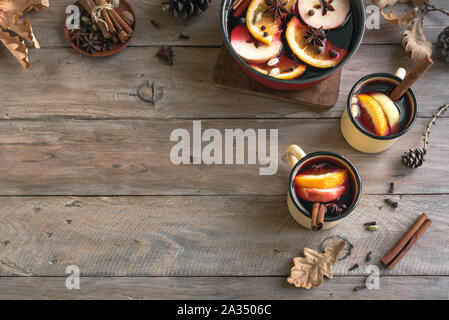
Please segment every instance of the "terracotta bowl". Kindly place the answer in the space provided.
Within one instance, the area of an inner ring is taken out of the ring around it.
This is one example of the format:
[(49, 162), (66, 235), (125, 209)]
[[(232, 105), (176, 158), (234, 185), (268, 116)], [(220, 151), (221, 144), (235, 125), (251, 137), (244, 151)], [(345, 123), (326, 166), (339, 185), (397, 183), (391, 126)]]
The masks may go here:
[[(126, 43), (122, 43), (118, 42), (112, 44), (112, 49), (104, 51), (97, 52), (93, 54), (90, 54), (79, 47), (73, 42), (71, 40), (71, 35), (70, 30), (64, 27), (64, 31), (66, 39), (75, 50), (85, 55), (93, 57), (104, 57), (113, 55), (121, 51), (129, 45), (134, 36), (136, 29), (136, 18), (135, 13), (130, 3), (126, 0), (120, 0), (120, 5), (116, 10), (119, 12), (128, 11), (132, 14), (134, 18), (134, 22), (131, 26), (133, 33), (130, 37)], [(74, 5), (78, 5), (77, 1)]]

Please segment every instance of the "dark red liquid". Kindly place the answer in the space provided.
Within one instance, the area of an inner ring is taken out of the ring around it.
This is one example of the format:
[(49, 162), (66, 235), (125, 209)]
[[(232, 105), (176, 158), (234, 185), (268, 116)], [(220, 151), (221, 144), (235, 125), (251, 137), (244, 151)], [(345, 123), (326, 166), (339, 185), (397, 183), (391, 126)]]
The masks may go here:
[[(336, 160), (324, 156), (311, 159), (304, 164), (300, 170), (298, 170), (297, 174), (308, 174), (317, 175), (332, 172), (338, 169), (346, 169), (348, 177), (348, 185), (345, 193), (340, 197), (334, 200), (327, 202), (321, 202), (327, 206), (326, 217), (334, 217), (342, 214), (350, 208), (354, 200), (354, 182), (352, 177), (347, 168), (342, 167)], [(297, 198), (302, 205), (309, 213), (311, 215), (313, 203), (302, 198), (297, 194)]]
[[(353, 97), (357, 97), (358, 94), (363, 93), (368, 95), (372, 95), (374, 93), (383, 93), (388, 96), (389, 96), (396, 86), (394, 82), (378, 80), (371, 80), (365, 84), (358, 90), (354, 93)], [(396, 102), (394, 102), (399, 111), (400, 115), (400, 120), (399, 124), (395, 127), (389, 127), (388, 135), (393, 135), (399, 132), (404, 129), (407, 125), (409, 121), (412, 114), (411, 109), (411, 103), (405, 95)], [(361, 128), (370, 133), (376, 135), (373, 123), (371, 118), (365, 110), (365, 109), (360, 107), (357, 103), (359, 114), (355, 119)]]
[[(350, 11), (347, 18), (341, 25), (335, 29), (325, 31), (328, 41), (337, 47), (348, 51), (350, 49), (352, 41), (352, 36), (356, 27), (356, 21), (353, 17), (351, 11)], [(279, 55), (283, 54), (292, 59), (300, 61), (291, 50), (285, 37), (285, 31), (288, 23), (295, 14), (299, 20), (301, 15), (297, 14), (296, 3), (293, 12), (288, 14), (283, 24), (282, 40), (283, 44), (283, 49)], [(317, 68), (307, 65), (306, 72), (298, 78), (305, 79), (316, 77), (328, 71), (330, 69), (323, 69)], [(233, 11), (231, 7), (228, 10), (229, 17), (228, 22), (229, 37), (234, 27), (240, 24), (240, 17), (236, 18), (232, 15)], [(241, 17), (246, 18), (246, 10), (245, 10)]]

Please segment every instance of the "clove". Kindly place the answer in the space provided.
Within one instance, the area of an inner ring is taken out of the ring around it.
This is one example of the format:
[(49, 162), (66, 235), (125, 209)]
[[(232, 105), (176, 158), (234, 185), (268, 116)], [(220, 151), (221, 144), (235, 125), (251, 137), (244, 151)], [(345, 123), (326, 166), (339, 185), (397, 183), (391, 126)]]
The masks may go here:
[(395, 192), (395, 187), (393, 182), (390, 183), (389, 193), (392, 194)]
[(359, 268), (359, 264), (355, 263), (357, 264), (354, 264), (350, 269), (349, 267), (348, 271), (352, 271)]
[(398, 203), (395, 201), (391, 199), (385, 199), (385, 203), (392, 207), (392, 208), (396, 208), (398, 207)]
[(370, 262), (372, 258), (371, 255), (372, 257), (372, 251), (370, 251), (367, 255), (365, 259), (366, 262)]

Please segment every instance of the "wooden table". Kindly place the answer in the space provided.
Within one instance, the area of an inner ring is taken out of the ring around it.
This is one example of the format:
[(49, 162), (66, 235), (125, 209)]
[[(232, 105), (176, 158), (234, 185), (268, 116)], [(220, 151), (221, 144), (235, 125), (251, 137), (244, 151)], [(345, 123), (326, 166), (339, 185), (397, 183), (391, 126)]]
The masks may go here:
[[(348, 92), (355, 81), (370, 72), (394, 72), (399, 65), (409, 69), (415, 65), (403, 52), (398, 28), (382, 20), (381, 30), (367, 30), (363, 45), (343, 71), (340, 97), (334, 108), (324, 111), (220, 89), (212, 85), (211, 74), (221, 43), (218, 14), (219, 1), (214, 0), (206, 14), (184, 25), (161, 13), (159, 0), (131, 0), (137, 13), (138, 30), (131, 46), (113, 58), (93, 59), (78, 54), (66, 42), (62, 31), (66, 1), (53, 0), (49, 9), (29, 15), (42, 49), (29, 51), (33, 69), (26, 73), (2, 46), (0, 50), (0, 196), (0, 298), (115, 298), (122, 299), (161, 298), (362, 299), (447, 299), (449, 292), (449, 211), (448, 112), (434, 127), (430, 141), (429, 154), (423, 167), (415, 170), (406, 169), (400, 162), (401, 152), (420, 145), (425, 126), (438, 107), (448, 102), (448, 66), (438, 63), (414, 86), (420, 102), (417, 121), (413, 129), (388, 151), (377, 155), (362, 154), (349, 147), (340, 134), (339, 120)], [(306, 152), (325, 150), (338, 152), (353, 161), (363, 178), (363, 196), (357, 210), (336, 228), (316, 233), (301, 228), (288, 213), (286, 205), (288, 166), (285, 156), (285, 148), (292, 143), (300, 144)], [(202, 120), (203, 128), (277, 128), (279, 132), (279, 169), (275, 176), (259, 176), (259, 165), (173, 165), (169, 159), (171, 131), (178, 128), (192, 129), (192, 120)], [(294, 257), (301, 254), (304, 247), (316, 248), (324, 238), (333, 235), (345, 236), (355, 245), (351, 257), (335, 265), (335, 278), (312, 290), (298, 289), (286, 283)], [(380, 265), (380, 259), (424, 211), (434, 220), (432, 226), (398, 265), (391, 271), (381, 270), (380, 289), (353, 291), (354, 287), (363, 284), (366, 274), (364, 257), (373, 250), (373, 264)], [(439, 31), (449, 24), (448, 17), (435, 13), (428, 16), (425, 22), (426, 34), (434, 43)], [(77, 265), (81, 272), (81, 290), (67, 290), (65, 284), (67, 265)], [(176, 58), (173, 66), (164, 65), (155, 55), (161, 45), (173, 45)], [(381, 226), (377, 232), (366, 232), (362, 224), (375, 219)], [(395, 210), (383, 204), (386, 197), (397, 199), (400, 206)], [(396, 194), (388, 196), (389, 182), (395, 182)], [(189, 35), (191, 40), (178, 40), (179, 31)], [(163, 27), (155, 30), (149, 19), (157, 20)], [(361, 268), (348, 272), (353, 263), (361, 263)], [(447, 2), (440, 0), (434, 4), (447, 8)]]

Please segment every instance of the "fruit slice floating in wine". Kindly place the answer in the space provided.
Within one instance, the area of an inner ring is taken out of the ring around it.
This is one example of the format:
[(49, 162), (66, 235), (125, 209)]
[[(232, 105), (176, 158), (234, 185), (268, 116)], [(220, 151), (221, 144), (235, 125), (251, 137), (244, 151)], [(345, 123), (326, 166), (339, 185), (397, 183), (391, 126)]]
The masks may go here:
[(299, 21), (297, 17), (292, 18), (287, 27), (286, 36), (287, 41), (291, 49), (296, 56), (306, 63), (317, 68), (329, 68), (334, 67), (344, 60), (348, 53), (346, 50), (336, 47), (327, 39), (322, 40), (324, 46), (320, 47), (316, 47), (308, 43), (306, 38), (309, 28)]
[(307, 201), (314, 202), (330, 202), (335, 200), (339, 198), (345, 194), (348, 189), (348, 181), (338, 186), (331, 188), (324, 189), (312, 188), (308, 188), (300, 187), (296, 186), (295, 190), (297, 195), (301, 198)]
[[(387, 136), (389, 133), (388, 122), (382, 107), (380, 103), (376, 99), (371, 96), (367, 94), (358, 94), (357, 96), (361, 109), (361, 113), (360, 117), (362, 117), (361, 121), (364, 122), (370, 121), (372, 125), (372, 128), (375, 134), (381, 136)], [(369, 119), (362, 119), (367, 118)]]
[(298, 10), (302, 20), (307, 24), (315, 28), (323, 27), (324, 30), (334, 29), (340, 26), (345, 21), (350, 9), (350, 0), (298, 0)]
[(398, 108), (396, 105), (386, 94), (378, 92), (376, 92), (371, 94), (372, 97), (379, 102), (380, 106), (381, 105), (387, 119), (387, 121), (391, 131), (390, 134), (391, 134), (398, 131), (400, 123), (400, 113)]
[(282, 24), (280, 19), (274, 20), (273, 14), (265, 12), (268, 7), (264, 0), (252, 0), (248, 8), (246, 17), (246, 21), (247, 27), (252, 36), (257, 40), (269, 46), (275, 38), (275, 35), (281, 32)]
[(266, 45), (254, 39), (250, 34), (247, 29), (245, 25), (238, 25), (232, 30), (231, 35), (231, 44), (234, 49), (237, 53), (241, 57), (248, 62), (256, 64), (265, 62), (279, 55), (282, 48), (282, 42), (280, 38), (280, 34), (277, 34), (272, 41), (271, 45)]
[(348, 178), (347, 173), (345, 169), (333, 169), (331, 170), (323, 170), (317, 173), (313, 172), (303, 172), (298, 174), (295, 178), (295, 186), (298, 187), (320, 189), (324, 189), (333, 188), (341, 185), (345, 183)]
[(274, 58), (268, 61), (268, 63), (259, 64), (255, 64), (249, 65), (254, 69), (263, 74), (272, 76), (279, 79), (293, 79), (298, 77), (304, 73), (306, 69), (306, 65), (297, 62), (293, 60), (282, 54), (279, 58)]

